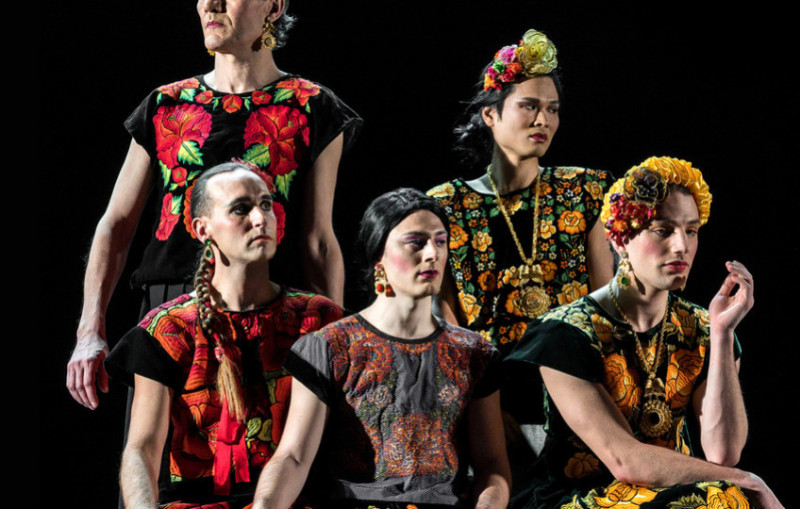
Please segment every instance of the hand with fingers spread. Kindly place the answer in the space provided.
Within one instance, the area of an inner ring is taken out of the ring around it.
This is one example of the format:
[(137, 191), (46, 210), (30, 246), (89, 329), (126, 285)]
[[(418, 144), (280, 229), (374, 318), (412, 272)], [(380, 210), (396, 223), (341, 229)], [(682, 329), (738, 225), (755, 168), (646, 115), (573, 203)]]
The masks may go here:
[(108, 393), (108, 379), (103, 362), (109, 351), (107, 343), (96, 331), (83, 334), (79, 334), (76, 346), (67, 367), (67, 377), (66, 384), (72, 397), (81, 404), (90, 409), (96, 409), (99, 403), (96, 389), (99, 387), (102, 392)]
[(727, 331), (733, 331), (754, 305), (754, 286), (753, 277), (742, 263), (736, 261), (726, 262), (726, 267), (729, 272), (720, 289), (709, 305), (709, 314), (711, 322), (714, 326)]

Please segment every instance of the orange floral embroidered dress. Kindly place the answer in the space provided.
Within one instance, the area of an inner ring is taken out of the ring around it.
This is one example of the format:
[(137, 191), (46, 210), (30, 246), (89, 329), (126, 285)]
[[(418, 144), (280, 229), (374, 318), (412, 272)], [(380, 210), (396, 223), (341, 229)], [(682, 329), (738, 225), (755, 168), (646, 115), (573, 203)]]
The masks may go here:
[[(481, 334), (506, 354), (521, 337), (529, 320), (523, 313), (519, 303), (522, 285), (517, 268), (523, 263), (506, 222), (498, 207), (494, 194), (482, 194), (474, 190), (462, 178), (433, 187), (428, 193), (442, 205), (450, 219), (449, 270), (455, 285), (459, 306), (456, 312), (462, 325)], [(611, 183), (611, 176), (603, 171), (572, 167), (542, 167), (538, 181), (540, 197), (536, 262), (543, 270), (544, 288), (550, 298), (551, 308), (571, 302), (589, 292), (589, 273), (587, 267), (587, 236), (599, 215), (604, 194)], [(501, 196), (526, 255), (531, 253), (536, 195), (532, 186)]]
[[(635, 435), (641, 441), (693, 455), (687, 420), (693, 390), (705, 380), (708, 367), (706, 362), (710, 324), (707, 310), (671, 294), (669, 312), (663, 339), (667, 348), (665, 360), (657, 369), (657, 377), (664, 382), (667, 402), (672, 416), (672, 424), (662, 436), (650, 439), (640, 430), (639, 421), (647, 376), (641, 372), (635, 348), (633, 332), (629, 325), (614, 318), (588, 296), (549, 312), (532, 322), (523, 339), (507, 357), (505, 364), (537, 381), (539, 375), (528, 367), (545, 366), (591, 382), (603, 384), (619, 409), (628, 420)], [(512, 507), (541, 508), (635, 508), (678, 507), (683, 509), (702, 508), (749, 508), (747, 500), (736, 486), (724, 481), (695, 483), (664, 488), (644, 488), (616, 481), (606, 467), (566, 424), (545, 388), (546, 439), (542, 455), (534, 466), (539, 481), (526, 489), (513, 500)], [(661, 328), (660, 324), (650, 331), (638, 334), (647, 356), (655, 357), (656, 340)], [(736, 341), (736, 356), (741, 352)]]

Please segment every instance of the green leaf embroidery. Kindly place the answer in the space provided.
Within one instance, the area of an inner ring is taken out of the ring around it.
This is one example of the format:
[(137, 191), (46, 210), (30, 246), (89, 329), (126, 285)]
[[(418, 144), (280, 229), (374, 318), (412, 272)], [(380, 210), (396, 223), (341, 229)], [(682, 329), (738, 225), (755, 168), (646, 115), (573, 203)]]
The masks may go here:
[(182, 197), (181, 195), (176, 195), (171, 198), (170, 212), (173, 214), (180, 214), (181, 211)]
[(196, 94), (196, 89), (190, 88), (181, 88), (180, 97), (180, 98), (189, 102), (193, 102)]
[(170, 181), (171, 174), (171, 170), (164, 165), (164, 163), (159, 160), (158, 164), (160, 169), (164, 188), (167, 188)]
[(198, 145), (193, 141), (189, 141), (181, 143), (177, 158), (182, 163), (186, 164), (203, 165), (202, 154)]
[(278, 190), (285, 198), (289, 199), (289, 189), (292, 181), (296, 173), (296, 170), (294, 170), (287, 174), (283, 175), (279, 175), (275, 177), (275, 183)]
[(294, 91), (290, 89), (285, 89), (281, 88), (283, 89), (278, 89), (273, 98), (273, 103), (277, 103), (288, 99), (294, 96)]
[(244, 160), (250, 162), (254, 163), (263, 168), (269, 167), (271, 160), (268, 145), (260, 144), (253, 144), (243, 156)]

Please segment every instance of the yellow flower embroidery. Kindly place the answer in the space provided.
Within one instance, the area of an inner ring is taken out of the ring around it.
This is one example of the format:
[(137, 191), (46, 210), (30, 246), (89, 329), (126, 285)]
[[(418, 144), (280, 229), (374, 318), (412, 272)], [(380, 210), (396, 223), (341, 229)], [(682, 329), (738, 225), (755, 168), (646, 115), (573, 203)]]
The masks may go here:
[(487, 232), (481, 231), (477, 231), (472, 241), (472, 247), (478, 251), (486, 251), (489, 246), (492, 242), (492, 238)]

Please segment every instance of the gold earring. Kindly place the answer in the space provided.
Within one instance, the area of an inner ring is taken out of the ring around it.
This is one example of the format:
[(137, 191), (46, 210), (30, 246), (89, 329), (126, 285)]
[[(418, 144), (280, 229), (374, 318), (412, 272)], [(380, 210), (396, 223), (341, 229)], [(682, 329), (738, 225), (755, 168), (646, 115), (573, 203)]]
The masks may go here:
[(277, 44), (277, 41), (274, 35), (274, 26), (272, 22), (267, 19), (264, 24), (262, 28), (262, 35), (261, 39), (263, 47), (269, 50), (274, 49)]
[(633, 271), (626, 252), (622, 251), (620, 254), (620, 260), (615, 278), (618, 288), (625, 289), (631, 286)]
[(387, 281), (385, 272), (381, 264), (376, 264), (374, 268), (374, 290), (377, 295), (383, 294), (389, 297), (394, 295), (391, 285)]

